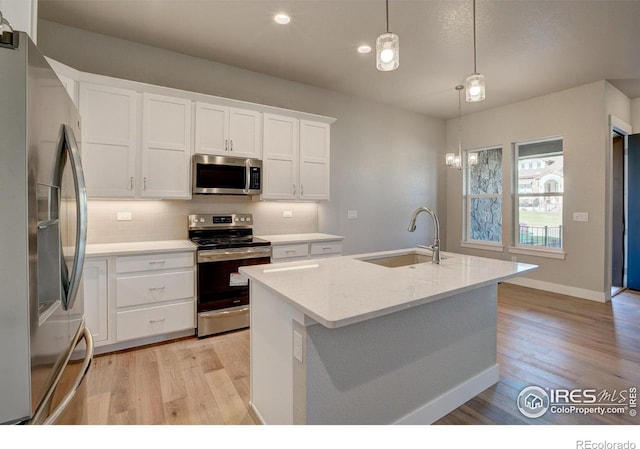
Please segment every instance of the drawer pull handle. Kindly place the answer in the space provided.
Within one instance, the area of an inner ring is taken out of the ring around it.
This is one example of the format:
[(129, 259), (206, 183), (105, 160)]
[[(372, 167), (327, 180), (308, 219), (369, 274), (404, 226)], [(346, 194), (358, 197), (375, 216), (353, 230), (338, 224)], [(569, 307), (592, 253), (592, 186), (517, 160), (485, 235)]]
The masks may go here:
[(297, 252), (294, 250), (286, 250), (286, 254), (294, 254)]
[(161, 291), (165, 290), (166, 286), (161, 286), (163, 287), (155, 287), (149, 288), (149, 291)]
[(167, 319), (166, 318), (162, 318), (162, 319), (153, 320), (149, 320), (149, 323), (154, 323), (163, 322)]
[(159, 260), (161, 261), (150, 261), (149, 264), (154, 265), (163, 264), (167, 261), (163, 260)]
[(327, 251), (333, 249), (330, 247), (323, 247), (323, 249), (322, 247), (323, 251)]

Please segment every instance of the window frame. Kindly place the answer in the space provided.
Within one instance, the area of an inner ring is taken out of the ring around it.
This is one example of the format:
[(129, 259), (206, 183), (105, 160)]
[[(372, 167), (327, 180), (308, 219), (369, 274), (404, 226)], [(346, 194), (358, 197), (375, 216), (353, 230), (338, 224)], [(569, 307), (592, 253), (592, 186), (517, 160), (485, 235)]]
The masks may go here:
[[(564, 201), (565, 185), (564, 181), (565, 139), (561, 136), (554, 136), (541, 139), (532, 140), (517, 142), (513, 144), (513, 162), (512, 167), (513, 173), (512, 194), (513, 234), (512, 232), (513, 245), (509, 248), (509, 252), (517, 254), (521, 254), (542, 255), (543, 257), (558, 258), (564, 259), (564, 251), (565, 247), (564, 234)], [(561, 154), (563, 163), (562, 176), (562, 192), (546, 192), (546, 185), (541, 192), (526, 192), (520, 193), (520, 158), (519, 149), (521, 146), (554, 141), (562, 141), (562, 147)], [(534, 197), (538, 198), (553, 197), (557, 197), (562, 198), (562, 209), (560, 231), (560, 247), (553, 247), (541, 245), (524, 244), (520, 243), (520, 197)]]
[(492, 199), (496, 198), (501, 200), (501, 208), (500, 212), (501, 220), (504, 221), (504, 148), (502, 145), (494, 145), (486, 147), (464, 150), (463, 160), (468, 161), (469, 154), (474, 153), (480, 153), (484, 151), (496, 150), (500, 150), (501, 168), (502, 173), (501, 192), (493, 194), (474, 194), (470, 193), (470, 187), (471, 183), (470, 178), (471, 168), (467, 165), (464, 170), (463, 179), (463, 238), (461, 242), (462, 247), (502, 252), (504, 248), (503, 240), (503, 226), (501, 226), (500, 238), (499, 241), (480, 240), (471, 238), (471, 205), (472, 199)]

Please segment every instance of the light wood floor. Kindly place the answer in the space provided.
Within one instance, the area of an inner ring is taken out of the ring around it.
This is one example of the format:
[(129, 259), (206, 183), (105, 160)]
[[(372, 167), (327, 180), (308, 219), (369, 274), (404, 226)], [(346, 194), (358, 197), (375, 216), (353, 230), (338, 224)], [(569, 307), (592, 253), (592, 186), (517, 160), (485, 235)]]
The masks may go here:
[[(498, 362), (500, 366), (500, 381), (496, 384), (440, 420), (435, 424), (640, 424), (640, 417), (631, 418), (628, 414), (602, 416), (548, 413), (541, 418), (527, 419), (516, 408), (516, 397), (523, 388), (530, 385), (552, 388), (594, 388), (598, 390), (618, 391), (640, 386), (640, 294), (624, 292), (615, 296), (610, 303), (603, 304), (501, 283), (499, 287), (498, 314)], [(192, 338), (96, 357), (84, 385), (84, 400), (75, 402), (61, 420), (62, 424), (255, 424), (247, 410), (249, 396), (249, 332), (245, 330), (199, 340)]]

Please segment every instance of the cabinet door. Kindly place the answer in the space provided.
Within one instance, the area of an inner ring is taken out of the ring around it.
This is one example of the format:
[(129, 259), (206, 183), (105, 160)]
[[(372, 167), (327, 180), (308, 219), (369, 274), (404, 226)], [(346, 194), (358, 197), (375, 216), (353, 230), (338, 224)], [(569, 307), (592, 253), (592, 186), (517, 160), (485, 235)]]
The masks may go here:
[(105, 342), (109, 340), (108, 329), (108, 305), (107, 282), (107, 260), (102, 259), (100, 260), (86, 260), (83, 269), (83, 275), (84, 309), (86, 324), (92, 335), (95, 343)]
[(191, 195), (190, 183), (191, 135), (191, 101), (183, 99), (144, 93), (143, 98), (143, 139), (140, 196), (150, 198), (182, 198), (189, 199)]
[(229, 108), (229, 156), (244, 157), (262, 159), (262, 141), (261, 137), (262, 125), (261, 121), (262, 115), (260, 112), (236, 108)]
[(286, 199), (293, 200), (298, 198), (298, 163), (299, 141), (299, 120), (294, 118), (270, 114), (264, 114), (263, 167), (263, 199)]
[(299, 167), (300, 199), (307, 200), (329, 200), (329, 192), (330, 125), (325, 123), (302, 120), (300, 122), (300, 160)]
[(80, 88), (80, 111), (83, 125), (82, 136), (82, 158), (86, 184), (87, 196), (92, 197), (130, 198), (135, 196), (136, 159), (137, 143), (137, 104), (138, 94), (134, 91), (105, 86), (81, 83)]
[(195, 106), (195, 153), (217, 155), (227, 155), (229, 144), (229, 137), (228, 133), (229, 125), (229, 109), (228, 107), (205, 103), (197, 102)]

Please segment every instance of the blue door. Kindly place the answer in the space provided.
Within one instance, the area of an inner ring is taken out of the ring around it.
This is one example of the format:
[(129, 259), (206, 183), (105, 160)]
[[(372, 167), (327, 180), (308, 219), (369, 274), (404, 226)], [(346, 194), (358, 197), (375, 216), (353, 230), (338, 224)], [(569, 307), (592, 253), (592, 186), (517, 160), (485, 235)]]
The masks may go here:
[(640, 134), (635, 134), (628, 137), (628, 227), (627, 231), (628, 237), (627, 282), (627, 287), (636, 290), (640, 290)]

